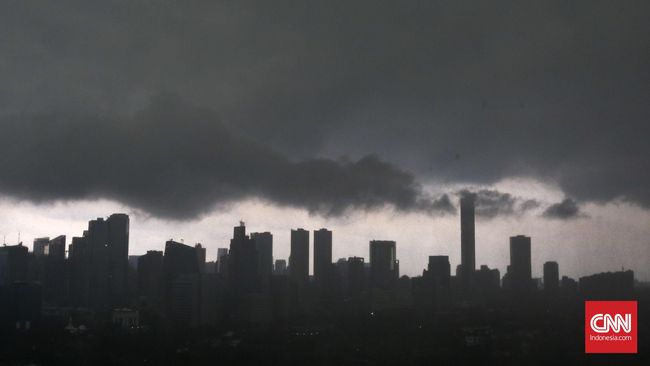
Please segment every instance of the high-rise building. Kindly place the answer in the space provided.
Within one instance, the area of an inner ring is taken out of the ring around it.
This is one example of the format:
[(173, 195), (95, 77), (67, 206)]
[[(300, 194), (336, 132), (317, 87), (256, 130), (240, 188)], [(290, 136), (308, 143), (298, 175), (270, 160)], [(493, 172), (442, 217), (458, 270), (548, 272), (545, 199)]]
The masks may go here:
[(163, 271), (163, 291), (165, 300), (169, 300), (171, 295), (172, 283), (178, 278), (183, 275), (191, 275), (198, 274), (199, 272), (197, 257), (195, 248), (184, 244), (170, 240), (165, 243), (165, 248), (162, 267)]
[(309, 231), (302, 229), (297, 229), (295, 230), (291, 230), (290, 255), (289, 260), (289, 270), (291, 281), (295, 284), (306, 284), (309, 279)]
[(372, 286), (383, 287), (390, 287), (399, 276), (398, 261), (396, 257), (396, 241), (374, 240), (369, 243), (370, 267), (370, 281)]
[(451, 277), (449, 257), (447, 256), (437, 255), (439, 256), (429, 256), (429, 260), (427, 268), (427, 275), (433, 278), (443, 286), (449, 286)]
[(557, 291), (559, 287), (559, 266), (557, 262), (552, 261), (544, 262), (543, 268), (544, 284), (544, 289), (547, 291)]
[(163, 295), (163, 252), (151, 250), (138, 258), (137, 268), (138, 282), (138, 294), (140, 298), (145, 300), (148, 305), (157, 306), (162, 301)]
[(65, 260), (65, 255), (66, 235), (60, 235), (50, 240), (47, 246), (48, 250), (47, 249), (47, 254), (50, 258), (54, 258), (58, 260)]
[(329, 278), (332, 265), (332, 231), (323, 228), (323, 229), (313, 231), (314, 239), (314, 252), (313, 265), (314, 281), (318, 283), (325, 281)]
[(224, 275), (226, 274), (226, 264), (228, 253), (228, 248), (218, 248), (217, 251), (217, 273)]
[(230, 248), (228, 256), (228, 268), (229, 274), (228, 276), (231, 287), (237, 294), (244, 294), (257, 290), (259, 284), (258, 265), (258, 256), (254, 240), (253, 240), (246, 235), (246, 228), (244, 222), (240, 222), (239, 226), (234, 227), (233, 234), (230, 244)]
[(510, 237), (510, 264), (508, 274), (509, 283), (512, 290), (517, 291), (528, 291), (532, 289), (531, 262), (531, 238), (523, 235), (517, 235), (519, 236)]
[(109, 249), (108, 247), (109, 243), (108, 226), (107, 221), (102, 218), (98, 218), (95, 220), (90, 220), (88, 224), (88, 229), (84, 234), (88, 243), (88, 257), (89, 263), (88, 268), (88, 280), (90, 284), (87, 286), (88, 296), (88, 306), (93, 309), (99, 311), (105, 311), (110, 310), (109, 295)]
[(125, 214), (117, 213), (109, 216), (107, 221), (108, 237), (108, 258), (109, 294), (111, 306), (121, 306), (128, 303), (128, 269), (129, 233), (129, 216)]
[(420, 281), (419, 300), (425, 304), (430, 305), (439, 310), (451, 303), (451, 270), (448, 256), (437, 255), (439, 256), (429, 256), (429, 260), (427, 268), (424, 272)]
[(81, 237), (73, 237), (72, 242), (69, 246), (68, 260), (70, 271), (70, 278), (69, 282), (70, 294), (70, 301), (74, 306), (85, 307), (89, 306), (89, 293), (91, 266), (90, 247), (89, 249), (88, 239), (85, 235)]
[(466, 291), (470, 288), (472, 276), (475, 269), (475, 194), (467, 193), (461, 197), (460, 202), (461, 245), (461, 269), (460, 273), (461, 277), (461, 284)]
[(44, 240), (48, 238), (40, 238), (35, 240), (34, 245), (37, 254), (30, 260), (29, 270), (30, 280), (34, 280), (40, 283), (43, 301), (49, 304), (56, 305), (62, 305), (66, 300), (68, 286), (67, 281), (68, 276), (67, 265), (65, 258), (65, 244), (66, 239), (65, 235), (60, 235), (53, 239), (49, 240)]
[(347, 276), (347, 294), (349, 298), (356, 299), (360, 298), (366, 287), (366, 279), (365, 260), (361, 257), (349, 257), (345, 263), (345, 269)]
[(201, 243), (196, 243), (195, 248), (197, 258), (197, 262), (200, 274), (201, 272), (202, 274), (205, 270), (206, 256), (206, 248), (201, 245)]
[(5, 245), (0, 247), (0, 286), (13, 284), (15, 282), (24, 281), (27, 279), (28, 271), (28, 248), (20, 243), (17, 245), (9, 246)]
[(258, 259), (258, 271), (261, 283), (266, 289), (270, 284), (270, 280), (273, 273), (273, 235), (269, 232), (263, 232), (261, 233), (251, 233), (251, 239), (254, 241)]
[(128, 261), (129, 269), (137, 272), (138, 260), (141, 255), (129, 255), (128, 257)]
[(42, 237), (40, 238), (35, 238), (33, 242), (33, 252), (35, 256), (43, 256), (47, 255), (47, 251), (50, 240), (50, 238), (48, 237)]

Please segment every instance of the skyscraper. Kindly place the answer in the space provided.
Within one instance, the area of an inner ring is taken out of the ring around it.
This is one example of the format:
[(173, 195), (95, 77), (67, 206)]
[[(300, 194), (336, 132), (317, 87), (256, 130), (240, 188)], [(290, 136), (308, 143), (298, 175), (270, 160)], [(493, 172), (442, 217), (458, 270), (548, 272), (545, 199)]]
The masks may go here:
[(226, 271), (226, 263), (228, 255), (228, 248), (218, 248), (217, 251), (217, 273), (225, 275)]
[(370, 277), (371, 285), (381, 287), (388, 287), (399, 277), (398, 268), (398, 262), (396, 258), (396, 241), (374, 240), (370, 242), (369, 248), (370, 270)]
[(318, 283), (325, 281), (329, 278), (332, 262), (332, 231), (323, 228), (319, 230), (315, 230), (313, 234), (314, 236), (314, 259), (313, 257), (314, 265), (314, 281)]
[(163, 273), (163, 291), (166, 301), (170, 299), (173, 282), (182, 275), (194, 275), (199, 273), (197, 257), (195, 248), (184, 244), (170, 240), (166, 242), (162, 265)]
[(18, 245), (10, 246), (5, 245), (0, 247), (0, 286), (7, 285), (20, 281), (24, 281), (27, 279), (28, 271), (28, 248), (20, 243)]
[(73, 237), (72, 242), (69, 246), (68, 260), (70, 271), (70, 300), (73, 305), (81, 307), (86, 307), (89, 303), (89, 292), (90, 280), (89, 278), (91, 262), (90, 251), (88, 239), (85, 235), (81, 237)]
[(461, 283), (465, 290), (469, 289), (473, 273), (475, 269), (475, 194), (467, 193), (461, 197), (460, 202), (461, 245)]
[(89, 306), (93, 309), (99, 311), (106, 311), (110, 309), (109, 294), (109, 264), (111, 260), (109, 253), (109, 238), (107, 221), (103, 218), (98, 218), (95, 220), (90, 220), (88, 224), (88, 230), (84, 232), (88, 245), (88, 258), (89, 264), (87, 268), (88, 272), (85, 276), (87, 276), (89, 283), (86, 287), (88, 292), (87, 297)]
[(437, 255), (439, 256), (429, 256), (429, 260), (427, 268), (427, 275), (431, 277), (431, 278), (435, 278), (445, 286), (449, 286), (451, 275), (449, 257), (447, 256)]
[(349, 257), (346, 262), (346, 268), (347, 296), (353, 299), (358, 299), (366, 288), (366, 279), (365, 262), (364, 258), (360, 257)]
[(509, 279), (511, 289), (515, 291), (527, 291), (532, 288), (531, 265), (531, 238), (523, 235), (517, 235), (519, 236), (510, 237), (510, 254)]
[(228, 276), (232, 289), (238, 294), (248, 293), (257, 289), (259, 283), (258, 279), (258, 256), (254, 241), (246, 235), (246, 228), (244, 222), (240, 222), (239, 226), (234, 227), (233, 232), (233, 237), (230, 242), (230, 248), (228, 258)]
[(261, 283), (266, 287), (270, 284), (270, 279), (273, 272), (273, 235), (269, 232), (264, 232), (260, 233), (251, 233), (251, 238), (254, 242), (257, 253), (258, 267), (258, 271)]
[(49, 257), (54, 258), (58, 260), (65, 260), (65, 249), (66, 235), (60, 235), (50, 240), (47, 247), (48, 247), (47, 254)]
[(451, 303), (451, 270), (448, 256), (435, 255), (437, 256), (429, 256), (429, 262), (421, 277), (413, 277), (411, 280), (411, 296), (414, 308), (419, 312), (429, 313), (433, 310), (441, 310)]
[(149, 250), (146, 254), (139, 257), (137, 266), (138, 282), (138, 294), (140, 298), (145, 300), (150, 306), (155, 306), (159, 305), (163, 298), (163, 252), (159, 251)]
[(127, 304), (128, 283), (127, 285), (129, 239), (129, 216), (125, 214), (117, 213), (109, 216), (107, 221), (108, 237), (108, 255), (109, 295), (112, 306)]
[(44, 256), (46, 255), (46, 251), (50, 241), (50, 237), (43, 237), (39, 238), (35, 238), (33, 242), (33, 252), (35, 256)]
[(199, 272), (202, 273), (205, 271), (206, 253), (206, 248), (201, 245), (201, 243), (197, 243), (196, 245), (195, 243), (195, 248), (197, 259), (198, 269), (199, 267)]
[(559, 287), (559, 266), (557, 262), (549, 261), (544, 263), (543, 267), (544, 285), (544, 289), (547, 291), (556, 291)]
[(309, 231), (300, 228), (295, 230), (291, 230), (290, 254), (289, 261), (289, 271), (291, 280), (295, 284), (306, 284), (309, 279)]

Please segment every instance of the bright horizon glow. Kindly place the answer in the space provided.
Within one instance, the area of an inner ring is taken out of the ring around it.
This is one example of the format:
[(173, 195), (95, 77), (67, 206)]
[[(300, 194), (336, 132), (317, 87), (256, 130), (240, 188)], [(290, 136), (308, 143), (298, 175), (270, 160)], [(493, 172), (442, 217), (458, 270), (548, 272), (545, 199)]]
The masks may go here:
[[(148, 250), (164, 250), (165, 241), (172, 239), (191, 245), (199, 242), (207, 248), (207, 260), (215, 260), (217, 248), (228, 247), (233, 228), (242, 219), (246, 223), (247, 232), (268, 231), (274, 235), (274, 259), (288, 259), (290, 230), (299, 227), (312, 231), (325, 227), (333, 231), (333, 260), (355, 256), (367, 258), (369, 241), (375, 239), (396, 240), (401, 275), (418, 276), (426, 266), (429, 255), (449, 255), (453, 275), (460, 260), (460, 229), (459, 216), (432, 217), (421, 213), (402, 213), (389, 208), (368, 212), (354, 211), (340, 217), (324, 217), (312, 215), (301, 209), (281, 207), (260, 200), (252, 199), (222, 207), (199, 219), (187, 222), (158, 219), (113, 201), (105, 200), (89, 200), (36, 204), (5, 198), (0, 200), (0, 233), (8, 244), (16, 244), (19, 231), (22, 242), (31, 249), (33, 238), (64, 234), (69, 244), (72, 237), (81, 235), (89, 220), (119, 212), (130, 214), (130, 255), (142, 255)], [(499, 269), (503, 276), (509, 261), (508, 237), (521, 234), (532, 237), (532, 268), (534, 277), (541, 277), (543, 262), (553, 260), (560, 264), (560, 274), (575, 278), (599, 272), (617, 271), (622, 268), (635, 270), (635, 278), (645, 281), (650, 280), (650, 272), (646, 264), (650, 258), (650, 212), (633, 205), (620, 202), (602, 205), (592, 204), (582, 206), (588, 217), (565, 221), (559, 220), (545, 220), (540, 217), (541, 209), (526, 213), (520, 217), (502, 217), (476, 220), (476, 261), (477, 269), (483, 264)], [(516, 195), (527, 194), (542, 201), (555, 201), (562, 195), (551, 186), (524, 180), (509, 180), (498, 183), (493, 188), (506, 189)], [(313, 257), (313, 245), (309, 253)]]

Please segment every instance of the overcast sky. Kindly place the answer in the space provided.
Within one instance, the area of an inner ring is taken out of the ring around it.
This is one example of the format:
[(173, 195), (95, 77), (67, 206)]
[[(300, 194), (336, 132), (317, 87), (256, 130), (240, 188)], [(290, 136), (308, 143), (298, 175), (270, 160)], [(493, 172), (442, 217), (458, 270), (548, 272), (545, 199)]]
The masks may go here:
[(239, 218), (245, 220), (252, 231), (273, 231), (276, 257), (287, 258), (289, 229), (330, 227), (334, 232), (334, 257), (367, 256), (369, 239), (396, 239), (402, 274), (420, 274), (428, 255), (449, 254), (454, 269), (460, 258), (458, 198), (466, 190), (477, 193), (477, 262), (504, 270), (508, 262), (508, 236), (524, 233), (533, 237), (533, 271), (539, 276), (544, 260), (558, 260), (561, 273), (575, 277), (595, 272), (632, 268), (640, 279), (650, 280), (650, 29), (648, 1), (299, 1), (3, 1), (0, 9), (0, 232), (9, 244), (39, 236), (80, 235), (89, 219), (119, 211), (131, 214), (131, 253), (162, 248), (168, 238), (206, 244), (209, 258), (226, 245)]

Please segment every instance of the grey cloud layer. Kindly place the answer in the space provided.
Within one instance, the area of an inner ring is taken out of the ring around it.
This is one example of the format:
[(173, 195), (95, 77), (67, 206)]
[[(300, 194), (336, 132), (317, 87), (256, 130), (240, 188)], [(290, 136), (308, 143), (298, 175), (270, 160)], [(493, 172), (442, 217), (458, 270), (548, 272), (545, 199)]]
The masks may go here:
[(417, 210), (432, 214), (454, 213), (455, 209), (446, 194), (435, 200), (425, 197), (412, 175), (370, 155), (355, 161), (348, 160), (312, 159), (295, 162), (259, 143), (253, 142), (223, 126), (214, 112), (207, 109), (190, 107), (171, 95), (155, 98), (151, 106), (132, 117), (105, 117), (59, 113), (34, 117), (18, 116), (1, 122), (2, 129), (13, 138), (0, 146), (0, 171), (5, 173), (0, 180), (0, 188), (4, 193), (32, 200), (48, 200), (104, 197), (116, 199), (159, 217), (179, 219), (191, 219), (213, 209), (215, 205), (249, 197), (259, 197), (277, 204), (301, 207), (320, 214), (337, 215), (350, 208), (370, 209), (391, 205), (400, 210)]
[(508, 193), (487, 189), (475, 190), (477, 191), (463, 190), (457, 193), (459, 196), (473, 198), (475, 206), (475, 213), (478, 218), (485, 219), (492, 219), (498, 216), (517, 216), (522, 215), (531, 210), (538, 208), (541, 204), (536, 200), (514, 196)]
[[(145, 107), (149, 97), (165, 90), (180, 95), (183, 100), (218, 111), (225, 126), (254, 140), (251, 152), (234, 142), (219, 141), (229, 146), (262, 177), (269, 177), (267, 165), (289, 171), (301, 185), (291, 193), (300, 204), (313, 210), (338, 212), (347, 203), (373, 206), (377, 196), (397, 205), (439, 207), (452, 211), (444, 198), (435, 202), (418, 197), (413, 177), (382, 162), (386, 161), (413, 172), (418, 179), (484, 185), (512, 176), (527, 176), (557, 182), (570, 198), (598, 201), (622, 198), (650, 208), (650, 146), (647, 142), (650, 101), (649, 1), (445, 1), (407, 2), (334, 0), (318, 2), (220, 2), (204, 1), (28, 2), (8, 1), (0, 5), (0, 48), (1, 60), (0, 114), (54, 114), (63, 108), (69, 116), (127, 114)], [(140, 134), (98, 144), (111, 149), (124, 164), (149, 164), (152, 168), (128, 170), (133, 177), (117, 183), (126, 199), (137, 203), (143, 193), (156, 189), (190, 207), (197, 207), (190, 194), (169, 191), (186, 176), (158, 163), (154, 151), (178, 165), (186, 160), (173, 154), (202, 148), (208, 138), (168, 122), (163, 130), (179, 138), (172, 141), (147, 137), (157, 148), (143, 151), (142, 162), (119, 154), (140, 142)], [(101, 125), (94, 118), (72, 123), (66, 118), (32, 121), (32, 134), (46, 146), (23, 140), (54, 159), (40, 190), (15, 184), (11, 188), (32, 196), (46, 195), (48, 178), (64, 197), (76, 195), (102, 172), (77, 172), (72, 185), (54, 169), (66, 163), (59, 156), (71, 158), (80, 165), (93, 167), (90, 143), (74, 140), (76, 135), (110, 136), (112, 127)], [(243, 180), (245, 173), (225, 162), (202, 161), (200, 153), (184, 170), (196, 178), (187, 183), (192, 190), (231, 198), (246, 194), (228, 185), (213, 187), (204, 170), (214, 165), (224, 177)], [(329, 184), (314, 192), (301, 192), (300, 187), (322, 182), (320, 170), (348, 177), (356, 193), (370, 170), (388, 175), (389, 190), (379, 186), (371, 196), (355, 195), (339, 199)], [(291, 202), (275, 179), (258, 179), (255, 188), (273, 200)], [(352, 156), (353, 161), (345, 163), (312, 157)], [(160, 187), (138, 186), (141, 182), (150, 178), (153, 171)], [(500, 213), (512, 208), (492, 196)], [(69, 136), (60, 134), (59, 128), (80, 129)], [(37, 161), (26, 160), (18, 166), (40, 166)], [(38, 179), (37, 171), (15, 171)], [(62, 140), (51, 147), (51, 135)], [(263, 156), (267, 161), (260, 163), (252, 156)], [(22, 146), (13, 147), (30, 157)], [(77, 151), (90, 151), (77, 159)], [(177, 206), (180, 213), (193, 210)], [(362, 158), (375, 153), (379, 158)]]
[(565, 220), (569, 219), (573, 219), (586, 216), (581, 212), (576, 201), (570, 198), (566, 198), (560, 202), (553, 204), (546, 208), (543, 214), (544, 217), (552, 219), (561, 219)]

